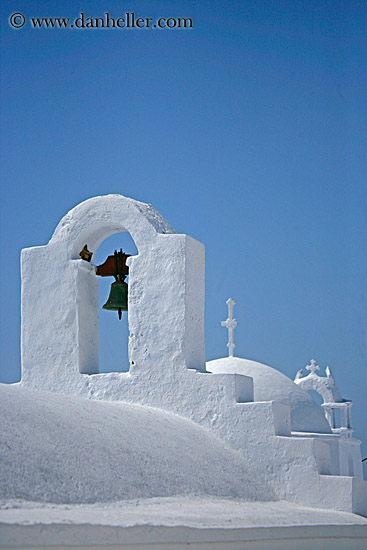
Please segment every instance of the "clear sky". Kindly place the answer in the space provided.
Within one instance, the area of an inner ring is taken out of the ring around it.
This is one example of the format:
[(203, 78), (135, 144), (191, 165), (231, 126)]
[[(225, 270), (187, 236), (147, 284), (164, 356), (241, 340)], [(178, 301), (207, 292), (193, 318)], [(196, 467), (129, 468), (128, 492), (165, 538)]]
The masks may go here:
[[(1, 311), (1, 381), (12, 382), (20, 379), (20, 288), (19, 257), (21, 248), (47, 243), (61, 217), (76, 204), (96, 194), (119, 193), (153, 204), (176, 230), (195, 237), (206, 245), (206, 346), (207, 360), (226, 355), (227, 331), (219, 325), (227, 315), (226, 299), (231, 296), (235, 301), (237, 355), (267, 363), (291, 377), (314, 357), (323, 369), (329, 364), (344, 397), (354, 400), (352, 417), (357, 436), (367, 442), (366, 401), (367, 377), (366, 206), (366, 74), (366, 3), (357, 1), (181, 1), (123, 2), (102, 0), (97, 2), (6, 0), (1, 3), (2, 63)], [(192, 17), (192, 29), (33, 29), (29, 17), (78, 17), (81, 11), (88, 17), (102, 17), (106, 11), (115, 19), (134, 11), (137, 17)], [(124, 369), (127, 325), (110, 312), (101, 317), (101, 367)], [(112, 236), (98, 251), (100, 262), (117, 247), (130, 248), (125, 236)], [(26, 25), (16, 31), (7, 20), (15, 11), (25, 14)], [(107, 300), (108, 287), (101, 289), (101, 303)]]

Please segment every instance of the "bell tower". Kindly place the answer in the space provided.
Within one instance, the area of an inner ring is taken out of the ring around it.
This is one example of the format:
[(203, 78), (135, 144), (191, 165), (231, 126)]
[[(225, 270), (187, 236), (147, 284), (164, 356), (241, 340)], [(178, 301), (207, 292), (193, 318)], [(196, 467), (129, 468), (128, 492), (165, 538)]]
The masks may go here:
[[(166, 373), (189, 369), (205, 372), (204, 338), (204, 246), (189, 236), (177, 233), (152, 206), (120, 195), (107, 195), (90, 199), (73, 208), (60, 222), (47, 245), (23, 249), (21, 257), (22, 281), (22, 384), (43, 389), (66, 392), (82, 390), (87, 382), (81, 375), (93, 375), (99, 372), (98, 358), (99, 344), (98, 315), (98, 277), (92, 257), (103, 240), (117, 232), (128, 231), (134, 240), (139, 254), (126, 259), (129, 271), (128, 309), (129, 313), (129, 354), (130, 372), (122, 376), (140, 375), (147, 370)], [(85, 245), (92, 256), (88, 258), (82, 255)]]

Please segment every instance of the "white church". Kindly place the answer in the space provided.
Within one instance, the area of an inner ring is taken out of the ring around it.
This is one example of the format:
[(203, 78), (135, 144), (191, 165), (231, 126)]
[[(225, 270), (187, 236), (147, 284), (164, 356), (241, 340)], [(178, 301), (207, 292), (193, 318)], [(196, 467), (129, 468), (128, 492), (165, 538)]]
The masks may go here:
[[(177, 233), (152, 206), (118, 194), (91, 198), (75, 207), (60, 221), (48, 245), (23, 249), (21, 259), (22, 280), (21, 319), (22, 378), (18, 384), (0, 384), (1, 429), (0, 442), (0, 548), (13, 549), (50, 548), (179, 549), (188, 547), (195, 549), (367, 549), (367, 483), (363, 480), (360, 442), (352, 436), (351, 401), (344, 399), (328, 366), (323, 374), (314, 359), (293, 380), (269, 366), (235, 356), (234, 300), (228, 299), (228, 319), (222, 323), (229, 335), (228, 356), (205, 363), (204, 337), (204, 245), (189, 236)], [(120, 312), (128, 310), (129, 340), (129, 372), (99, 373), (99, 320), (98, 287), (101, 275), (117, 279), (106, 308)], [(111, 234), (129, 231), (139, 253), (131, 256), (117, 252), (99, 267), (92, 263), (99, 245)], [(324, 402), (320, 407), (307, 393), (312, 390), (320, 394)]]

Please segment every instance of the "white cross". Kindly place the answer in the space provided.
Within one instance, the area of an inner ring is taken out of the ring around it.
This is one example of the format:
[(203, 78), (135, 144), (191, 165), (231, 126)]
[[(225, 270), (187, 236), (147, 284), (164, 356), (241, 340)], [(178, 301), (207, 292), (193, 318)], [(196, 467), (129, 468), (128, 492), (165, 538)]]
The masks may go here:
[(222, 321), (220, 324), (228, 329), (229, 339), (227, 346), (229, 349), (229, 357), (234, 357), (234, 348), (236, 347), (234, 341), (234, 330), (237, 325), (237, 320), (233, 318), (233, 307), (236, 303), (230, 298), (225, 302), (228, 306), (228, 317), (226, 321)]
[(310, 371), (311, 371), (312, 374), (315, 374), (316, 371), (321, 369), (320, 368), (317, 364), (316, 366), (316, 361), (313, 359), (311, 359), (311, 364), (306, 366), (306, 369)]

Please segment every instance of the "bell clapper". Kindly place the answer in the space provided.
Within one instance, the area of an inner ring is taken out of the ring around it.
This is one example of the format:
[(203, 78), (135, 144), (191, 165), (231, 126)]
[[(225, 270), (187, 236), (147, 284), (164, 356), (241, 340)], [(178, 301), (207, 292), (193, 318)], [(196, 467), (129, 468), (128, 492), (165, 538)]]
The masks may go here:
[[(115, 278), (116, 282), (120, 281), (125, 282), (125, 276), (123, 275), (117, 274)], [(122, 318), (122, 310), (120, 306), (118, 309), (118, 317), (120, 321)]]

